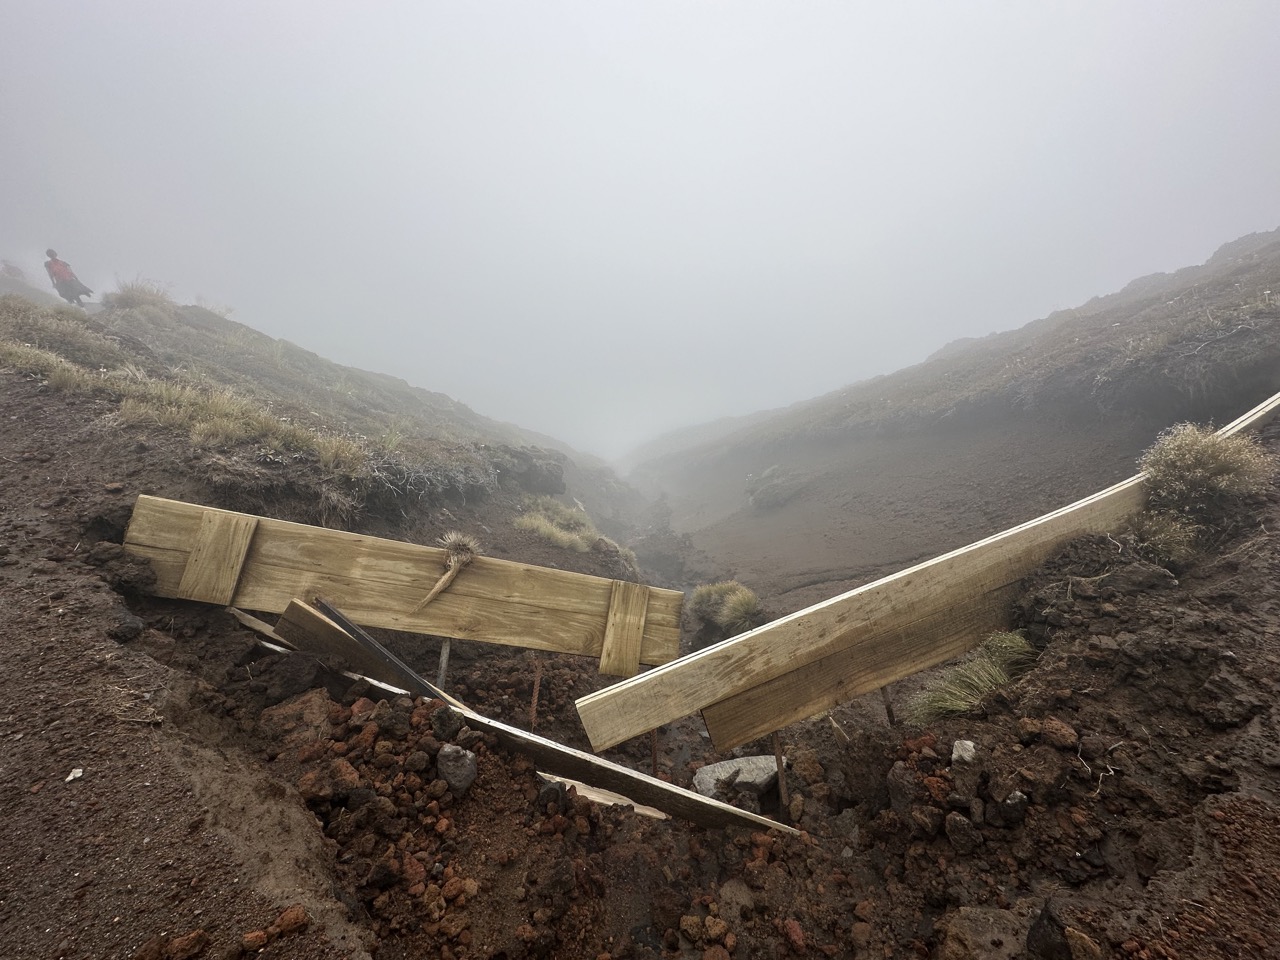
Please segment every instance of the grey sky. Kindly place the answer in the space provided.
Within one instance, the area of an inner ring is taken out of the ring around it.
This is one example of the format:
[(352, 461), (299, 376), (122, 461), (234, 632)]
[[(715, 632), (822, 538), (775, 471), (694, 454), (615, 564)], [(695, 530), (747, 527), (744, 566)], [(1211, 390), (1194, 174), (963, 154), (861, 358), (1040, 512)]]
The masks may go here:
[(1280, 3), (1155, 3), (551, 2), (52, 2), (0, 4), (0, 255), (35, 268), (52, 245), (98, 290), (138, 276), (166, 282), (178, 297), (234, 306), (236, 319), (345, 363), (394, 374), (494, 415), (610, 457), (664, 429), (792, 402), (918, 361), (950, 339), (1014, 327), (1149, 273), (1203, 261), (1219, 243), (1280, 223)]

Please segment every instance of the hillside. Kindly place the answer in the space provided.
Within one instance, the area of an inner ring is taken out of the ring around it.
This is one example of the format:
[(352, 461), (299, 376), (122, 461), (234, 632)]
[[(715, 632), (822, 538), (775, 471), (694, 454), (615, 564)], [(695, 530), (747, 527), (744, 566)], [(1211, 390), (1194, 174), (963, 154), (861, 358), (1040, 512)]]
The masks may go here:
[[(149, 596), (149, 570), (120, 548), (134, 499), (143, 492), (428, 544), (451, 528), (477, 534), (488, 554), (612, 577), (688, 584), (732, 566), (772, 584), (775, 608), (981, 532), (1132, 472), (1134, 453), (1183, 409), (1220, 416), (1267, 393), (1273, 309), (1247, 291), (1216, 337), (1201, 330), (1116, 369), (1107, 397), (1128, 397), (1119, 410), (1067, 386), (1097, 381), (1071, 359), (1069, 318), (1007, 341), (1042, 387), (1031, 407), (979, 389), (995, 377), (986, 342), (955, 346), (923, 368), (972, 372), (946, 409), (919, 368), (888, 393), (912, 414), (860, 421), (830, 397), (815, 401), (812, 437), (768, 419), (685, 455), (697, 467), (666, 505), (687, 529), (698, 489), (707, 515), (742, 511), (747, 473), (758, 500), (777, 504), (684, 537), (604, 469), (511, 426), (489, 423), (450, 399), (337, 365), (220, 317), (133, 289), (92, 316), (0, 298), (0, 606), (0, 802), (5, 810), (0, 898), (7, 957), (148, 960), (203, 958), (602, 958), (929, 957), (945, 960), (1272, 956), (1280, 937), (1272, 905), (1280, 894), (1280, 755), (1280, 600), (1280, 486), (1248, 499), (1211, 550), (1171, 571), (1152, 566), (1125, 533), (1075, 543), (1027, 582), (1014, 621), (1037, 645), (1034, 665), (960, 715), (919, 727), (891, 719), (878, 695), (780, 731), (788, 792), (721, 782), (721, 796), (795, 826), (801, 834), (701, 828), (589, 801), (541, 779), (530, 761), (455, 723), (439, 702), (388, 695), (309, 656), (271, 653), (221, 607)], [(455, 641), (449, 691), (487, 715), (584, 748), (572, 700), (607, 683), (593, 660)], [(610, 758), (686, 787), (715, 756), (696, 717), (609, 751)], [(515, 525), (534, 497), (563, 483), (618, 546), (602, 539), (583, 551), (556, 547)], [(1133, 289), (1089, 317), (1095, 354), (1124, 349), (1125, 311), (1160, 297)], [(434, 672), (439, 641), (380, 631), (378, 637), (422, 672)], [(446, 780), (445, 747), (473, 752), (478, 776), (468, 788)], [(797, 523), (764, 524), (803, 503), (825, 510), (797, 545)], [(1211, 358), (1202, 389), (1151, 371)], [(1260, 283), (1269, 245), (1235, 265)], [(734, 479), (732, 510), (713, 496), (715, 473)], [(773, 757), (773, 744), (759, 741), (736, 752)], [(865, 568), (852, 569), (847, 539), (860, 543)], [(1280, 455), (1280, 426), (1262, 440)], [(902, 708), (912, 683), (887, 698)]]
[(773, 602), (778, 612), (799, 609), (858, 584), (1025, 520), (1133, 474), (1135, 457), (1163, 428), (1181, 420), (1224, 422), (1280, 386), (1280, 230), (1229, 242), (1203, 265), (1134, 280), (1123, 290), (1004, 333), (950, 343), (923, 363), (774, 412), (707, 439), (692, 431), (655, 444), (663, 453), (635, 466), (627, 477), (649, 496), (665, 495), (674, 529)]

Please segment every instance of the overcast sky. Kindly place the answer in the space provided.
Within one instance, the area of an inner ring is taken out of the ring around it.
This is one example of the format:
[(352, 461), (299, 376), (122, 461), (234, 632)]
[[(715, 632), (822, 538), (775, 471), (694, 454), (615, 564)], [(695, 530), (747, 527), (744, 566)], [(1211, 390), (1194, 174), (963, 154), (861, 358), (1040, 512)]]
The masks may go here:
[(51, 245), (97, 290), (140, 277), (166, 283), (178, 298), (234, 307), (233, 318), (343, 363), (388, 373), (601, 455), (614, 456), (665, 429), (797, 401), (919, 361), (949, 340), (1011, 328), (1118, 288), (1134, 277), (1204, 261), (1222, 241), (1280, 226), (1280, 2), (1251, 2), (698, 2), (694, 0), (446, 2), (0, 2), (0, 255), (36, 270)]

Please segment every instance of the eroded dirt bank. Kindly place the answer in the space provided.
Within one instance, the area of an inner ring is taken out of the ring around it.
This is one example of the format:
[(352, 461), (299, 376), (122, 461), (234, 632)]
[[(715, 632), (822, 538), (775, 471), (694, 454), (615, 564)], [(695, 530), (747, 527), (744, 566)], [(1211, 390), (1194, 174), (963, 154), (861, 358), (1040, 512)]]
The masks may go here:
[[(1081, 543), (1029, 585), (1021, 615), (1045, 648), (1036, 668), (975, 715), (923, 731), (889, 727), (864, 703), (783, 731), (792, 801), (782, 815), (805, 832), (798, 838), (656, 821), (577, 799), (539, 781), (529, 763), (456, 724), (438, 704), (381, 695), (297, 657), (266, 656), (236, 622), (217, 608), (147, 599), (144, 572), (114, 545), (135, 494), (203, 495), (201, 465), (116, 431), (92, 400), (64, 396), (6, 374), (0, 409), (5, 504), (0, 523), (0, 653), (0, 803), (5, 811), (0, 907), (8, 957), (706, 957), (1237, 957), (1280, 953), (1272, 906), (1280, 897), (1276, 688), (1280, 678), (1280, 602), (1275, 596), (1280, 496), (1268, 496), (1222, 554), (1177, 575), (1143, 566), (1120, 539)], [(523, 653), (474, 651), (455, 662), (455, 691), (486, 713), (527, 725), (535, 671)], [(538, 730), (575, 743), (572, 699), (599, 682), (590, 664), (549, 657), (539, 666)], [(691, 723), (661, 731), (659, 770), (680, 784), (713, 755)], [(464, 788), (449, 765), (463, 752), (474, 755), (476, 780)], [(629, 744), (617, 755), (647, 769), (648, 742)]]

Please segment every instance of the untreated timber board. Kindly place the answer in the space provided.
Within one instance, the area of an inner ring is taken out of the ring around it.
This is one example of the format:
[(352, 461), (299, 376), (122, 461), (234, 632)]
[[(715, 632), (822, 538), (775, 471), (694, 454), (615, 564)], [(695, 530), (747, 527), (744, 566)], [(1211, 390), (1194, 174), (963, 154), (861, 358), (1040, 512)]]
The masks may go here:
[(341, 658), (349, 669), (381, 682), (395, 685), (402, 681), (399, 672), (389, 667), (386, 662), (358, 646), (350, 644), (350, 638), (339, 625), (305, 602), (295, 599), (289, 604), (275, 627), (275, 633), (296, 649), (305, 650), (317, 656)]
[[(603, 749), (700, 710), (717, 749), (726, 750), (915, 672), (956, 657), (980, 642), (987, 632), (1008, 625), (1008, 603), (1018, 582), (1063, 544), (1086, 533), (1113, 531), (1144, 505), (1143, 479), (1140, 475), (1039, 518), (806, 609), (755, 630), (577, 700), (578, 711), (594, 750)], [(1280, 412), (1279, 393), (1218, 431), (1226, 435), (1257, 427)]]
[[(300, 651), (340, 656), (349, 663), (375, 663), (379, 679), (390, 671), (395, 677), (393, 684), (415, 694), (441, 699), (460, 712), (472, 729), (491, 733), (507, 748), (532, 758), (542, 770), (614, 793), (669, 814), (704, 826), (719, 827), (732, 826), (797, 833), (793, 828), (715, 800), (486, 717), (435, 687), (347, 618), (329, 602), (317, 600), (318, 614), (339, 628), (337, 632), (300, 630), (293, 635)], [(309, 645), (318, 634), (324, 635), (315, 648)]]
[[(414, 609), (444, 571), (446, 550), (231, 512), (159, 498), (139, 496), (126, 536), (125, 549), (150, 561), (157, 577), (157, 595), (197, 600), (183, 591), (183, 581), (206, 524), (239, 530), (253, 520), (254, 529), (230, 597), (223, 588), (215, 602), (267, 613), (282, 613), (293, 598), (325, 595), (341, 606), (356, 621), (365, 625), (600, 658), (615, 581), (493, 558), (477, 557), (442, 594), (420, 610)], [(650, 666), (668, 662), (678, 655), (680, 609), (683, 593), (649, 587), (639, 661)]]
[(599, 670), (604, 674), (629, 677), (639, 672), (642, 645), (647, 613), (648, 589), (644, 585), (622, 581), (614, 581), (606, 625)]
[(202, 516), (177, 588), (185, 598), (224, 605), (231, 603), (259, 518), (249, 515), (209, 511)]

